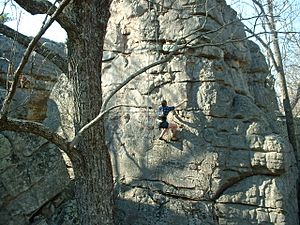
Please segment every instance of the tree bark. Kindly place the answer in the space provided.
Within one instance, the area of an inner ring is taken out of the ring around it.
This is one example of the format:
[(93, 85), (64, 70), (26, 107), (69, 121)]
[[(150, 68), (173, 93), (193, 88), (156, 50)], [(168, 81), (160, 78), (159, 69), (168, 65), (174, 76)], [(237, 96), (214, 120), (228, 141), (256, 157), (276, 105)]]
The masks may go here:
[[(68, 32), (68, 46), (69, 76), (72, 81), (75, 107), (75, 113), (74, 124), (76, 133), (86, 124), (98, 115), (100, 111), (102, 103), (101, 74), (102, 59), (104, 40), (109, 14), (110, 0), (94, 0), (84, 1), (74, 0), (68, 9), (67, 13), (75, 23), (74, 28), (76, 32)], [(79, 216), (81, 224), (92, 225), (113, 225), (113, 214), (112, 210), (113, 202), (113, 183), (112, 168), (109, 153), (105, 143), (105, 137), (103, 121), (102, 120), (83, 133), (76, 147), (80, 151), (83, 156), (84, 165), (75, 163), (73, 166), (75, 175), (75, 194), (77, 202)]]

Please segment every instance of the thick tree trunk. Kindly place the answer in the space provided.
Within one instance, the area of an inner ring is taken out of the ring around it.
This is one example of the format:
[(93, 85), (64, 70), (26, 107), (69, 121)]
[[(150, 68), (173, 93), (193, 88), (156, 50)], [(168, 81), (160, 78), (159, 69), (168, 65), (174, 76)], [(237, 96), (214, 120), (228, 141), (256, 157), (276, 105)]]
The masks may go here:
[[(18, 68), (15, 78), (16, 82), (34, 46), (44, 31), (53, 21), (58, 16), (57, 21), (65, 28), (68, 34), (68, 50), (69, 76), (73, 84), (73, 88), (75, 112), (74, 124), (76, 133), (99, 114), (102, 104), (101, 71), (104, 40), (106, 32), (106, 28), (109, 17), (109, 8), (112, 0), (64, 0), (40, 32), (33, 40), (27, 49), (23, 59), (22, 63)], [(76, 146), (76, 151), (61, 137), (52, 133), (39, 124), (9, 119), (7, 115), (10, 103), (16, 89), (15, 84), (9, 97), (6, 97), (4, 104), (2, 108), (0, 118), (2, 127), (6, 130), (27, 131), (40, 135), (55, 143), (60, 147), (65, 150), (72, 159), (75, 176), (75, 193), (79, 214), (80, 224), (85, 225), (113, 225), (113, 214), (112, 210), (113, 206), (113, 183), (111, 162), (108, 150), (105, 144), (105, 137), (103, 121), (100, 121), (82, 134)], [(19, 1), (15, 0), (24, 8), (34, 14), (47, 12), (51, 14), (52, 11), (50, 2), (29, 0)], [(63, 10), (65, 11), (60, 15), (58, 14)], [(68, 7), (64, 8), (69, 3)]]
[[(75, 179), (75, 195), (78, 207), (78, 212), (81, 225), (112, 225), (113, 221), (112, 208), (113, 204), (112, 177), (110, 161), (104, 144), (102, 143), (101, 145), (92, 147), (92, 145), (86, 145), (82, 144), (80, 148), (84, 147), (83, 151), (87, 151), (85, 155), (85, 161), (84, 165), (74, 165)], [(98, 141), (94, 141), (95, 145)]]
[[(69, 9), (69, 15), (72, 15), (72, 20), (77, 24), (76, 30), (68, 33), (68, 50), (70, 77), (73, 83), (74, 92), (75, 113), (76, 113), (74, 122), (76, 131), (99, 114), (102, 103), (101, 76), (101, 67), (104, 39), (106, 31), (106, 27), (109, 16), (109, 11), (110, 1), (91, 0), (87, 1), (82, 1), (74, 0)], [(103, 122), (101, 121), (83, 134), (76, 148), (82, 153), (84, 159), (82, 164), (74, 164), (75, 182), (75, 193), (78, 206), (79, 217), (82, 225), (113, 225), (112, 209), (113, 203), (113, 185), (112, 170), (109, 153), (105, 144), (105, 138)]]

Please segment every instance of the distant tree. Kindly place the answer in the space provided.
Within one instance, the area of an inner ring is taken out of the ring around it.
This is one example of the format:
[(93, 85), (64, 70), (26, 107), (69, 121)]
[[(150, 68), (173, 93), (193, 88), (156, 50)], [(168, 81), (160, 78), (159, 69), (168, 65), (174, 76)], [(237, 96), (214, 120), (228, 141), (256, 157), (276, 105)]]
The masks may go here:
[(290, 34), (288, 35), (287, 36), (287, 41), (286, 41), (283, 49), (284, 51), (284, 63), (286, 70), (287, 81), (289, 94), (290, 94), (291, 101), (291, 105), (293, 112), (294, 117), (299, 117), (300, 115), (300, 35), (298, 34)]
[(1, 15), (0, 16), (0, 23), (4, 23), (10, 20), (9, 15), (7, 14), (3, 14)]
[(1, 12), (0, 10), (0, 23), (4, 23), (10, 20), (10, 18), (8, 14), (9, 13), (5, 13), (5, 9), (7, 5), (9, 2), (8, 0), (4, 1), (3, 4), (2, 11), (0, 8)]
[[(293, 148), (298, 168), (300, 167), (299, 163), (297, 143), (294, 121), (293, 108), (295, 113), (295, 108), (299, 99), (300, 92), (299, 87), (299, 75), (297, 75), (295, 87), (294, 97), (292, 101), (290, 101), (286, 71), (293, 72), (289, 74), (295, 75), (293, 71), (298, 66), (290, 67), (293, 57), (287, 57), (288, 55), (292, 55), (290, 45), (297, 46), (296, 51), (300, 49), (297, 45), (295, 39), (296, 35), (300, 35), (295, 30), (293, 21), (298, 17), (299, 12), (295, 13), (297, 7), (293, 7), (289, 0), (280, 1), (272, 0), (252, 0), (254, 10), (256, 14), (256, 19), (255, 19), (252, 27), (246, 26), (246, 30), (258, 40), (265, 50), (267, 59), (272, 69), (271, 71), (275, 71), (277, 76), (280, 89), (279, 94), (286, 120), (287, 131), (289, 140)], [(300, 188), (299, 183), (299, 177), (297, 181), (298, 199), (298, 208), (300, 205), (299, 192)], [(295, 40), (292, 43), (290, 36)], [(289, 86), (291, 91), (293, 86)]]
[(286, 79), (286, 75), (284, 69), (282, 53), (281, 53), (279, 40), (276, 19), (273, 0), (268, 0), (266, 5), (267, 9), (267, 12), (264, 12), (262, 4), (256, 0), (252, 0), (261, 10), (263, 14), (265, 20), (270, 32), (270, 38), (271, 42), (270, 55), (272, 63), (275, 69), (278, 74), (283, 106), (285, 114), (288, 134), (289, 139), (293, 147), (295, 154), (297, 162), (298, 160), (297, 147), (297, 143), (295, 135), (295, 131), (294, 122), (291, 104), (290, 102)]
[[(279, 93), (282, 106), (286, 119), (287, 130), (290, 143), (292, 144), (297, 161), (298, 161), (297, 146), (293, 116), (293, 112), (288, 90), (286, 69), (284, 62), (286, 62), (290, 59), (284, 57), (286, 52), (283, 51), (283, 47), (288, 41), (287, 36), (298, 34), (294, 27), (292, 26), (293, 22), (298, 15), (289, 0), (280, 1), (274, 0), (252, 0), (251, 2), (247, 2), (248, 12), (251, 10), (252, 14), (249, 19), (241, 17), (245, 24), (246, 31), (252, 36), (254, 36), (264, 49), (266, 58), (270, 66), (271, 72), (275, 71), (275, 76), (279, 86)], [(236, 3), (245, 4), (237, 0)]]

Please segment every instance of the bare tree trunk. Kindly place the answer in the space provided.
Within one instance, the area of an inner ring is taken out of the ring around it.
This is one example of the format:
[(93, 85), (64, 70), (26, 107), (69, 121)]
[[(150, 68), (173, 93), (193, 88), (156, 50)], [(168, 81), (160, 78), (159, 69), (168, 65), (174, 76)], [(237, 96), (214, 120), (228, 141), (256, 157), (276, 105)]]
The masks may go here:
[(283, 61), (282, 59), (279, 45), (278, 34), (276, 31), (276, 25), (275, 18), (273, 12), (274, 12), (273, 5), (273, 0), (268, 0), (268, 12), (270, 16), (269, 21), (268, 19), (268, 24), (271, 31), (271, 36), (274, 53), (275, 65), (277, 71), (279, 76), (280, 85), (281, 91), (284, 110), (286, 119), (287, 129), (289, 140), (293, 147), (295, 155), (298, 164), (297, 144), (296, 140), (294, 124), (292, 109), (288, 93), (287, 85), (285, 77), (285, 73), (283, 67)]
[[(90, 1), (74, 1), (69, 9), (72, 16), (78, 23), (74, 32), (69, 32), (68, 51), (70, 74), (69, 74), (73, 84), (73, 88), (75, 108), (75, 117), (74, 122), (76, 132), (99, 114), (102, 105), (101, 72), (104, 38), (106, 31), (106, 27), (109, 16), (109, 11), (110, 1), (105, 1), (94, 0)], [(74, 164), (75, 182), (75, 192), (81, 224), (88, 225), (113, 225), (113, 219), (112, 211), (113, 201), (113, 187), (112, 168), (109, 153), (105, 143), (105, 136), (103, 122), (102, 120), (83, 134), (76, 148), (82, 153), (84, 164)]]
[[(276, 31), (276, 24), (274, 16), (273, 0), (268, 0), (267, 2), (268, 12), (270, 17), (268, 20), (268, 25), (271, 31), (271, 38), (274, 50), (274, 60), (275, 60), (274, 64), (279, 76), (281, 92), (283, 104), (286, 120), (288, 136), (289, 140), (292, 145), (294, 152), (298, 169), (299, 171), (298, 155), (297, 142), (295, 133), (293, 113), (292, 114), (292, 109), (288, 93), (287, 85), (285, 77), (285, 73), (283, 68), (283, 64), (282, 55), (280, 51), (279, 43), (278, 38), (278, 34)], [(297, 190), (298, 207), (300, 207), (300, 201), (299, 196), (300, 198), (299, 179), (299, 174), (298, 172), (297, 186)], [(298, 210), (298, 217), (300, 216)]]
[(296, 93), (294, 98), (291, 103), (291, 107), (293, 111), (294, 109), (298, 103), (300, 99), (300, 83), (298, 83)]

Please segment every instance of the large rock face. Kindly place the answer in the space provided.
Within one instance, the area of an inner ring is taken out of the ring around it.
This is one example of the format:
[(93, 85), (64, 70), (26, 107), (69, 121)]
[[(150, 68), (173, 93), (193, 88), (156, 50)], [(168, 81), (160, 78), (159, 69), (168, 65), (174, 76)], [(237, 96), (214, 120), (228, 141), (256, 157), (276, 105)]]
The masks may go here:
[[(107, 61), (103, 67), (103, 85), (105, 97), (118, 85), (137, 70), (165, 57), (174, 49), (187, 43), (187, 47), (177, 52), (171, 60), (148, 70), (120, 91), (110, 104), (149, 105), (155, 109), (123, 108), (111, 112), (107, 121), (107, 140), (111, 150), (115, 176), (119, 224), (144, 225), (233, 224), (284, 224), (293, 225), (298, 224), (295, 182), (297, 176), (293, 152), (286, 138), (285, 129), (277, 119), (277, 105), (274, 91), (268, 75), (268, 68), (264, 58), (255, 44), (246, 40), (242, 24), (237, 21), (236, 13), (222, 0), (200, 1), (191, 0), (139, 1), (114, 1), (112, 8), (112, 16), (108, 28), (105, 57)], [(162, 99), (167, 99), (170, 104), (177, 103), (185, 98), (189, 101), (168, 119), (185, 127), (179, 133), (180, 142), (163, 142), (157, 140), (159, 132), (156, 127), (155, 110)]]
[[(105, 98), (118, 85), (137, 70), (165, 57), (178, 46), (188, 45), (173, 55), (172, 59), (148, 70), (131, 82), (112, 99), (110, 106), (120, 104), (153, 106), (153, 109), (124, 107), (109, 113), (106, 122), (107, 142), (111, 151), (115, 178), (116, 209), (117, 225), (198, 225), (259, 224), (298, 225), (295, 181), (297, 176), (294, 157), (282, 121), (277, 119), (277, 105), (274, 91), (268, 75), (268, 68), (264, 58), (255, 44), (246, 40), (242, 24), (237, 22), (236, 13), (226, 5), (225, 0), (158, 0), (147, 1), (115, 0), (112, 5), (112, 16), (109, 23), (105, 48), (102, 84)], [(69, 183), (69, 176), (59, 150), (44, 140), (27, 134), (4, 132), (0, 135), (0, 224), (29, 224), (58, 225), (77, 224), (74, 201), (64, 201), (69, 198), (64, 191)], [(60, 71), (50, 63), (42, 64), (44, 60), (38, 55), (26, 68), (25, 73), (31, 81), (31, 86), (18, 89), (12, 112), (15, 116), (45, 123), (53, 129), (68, 138), (73, 136), (71, 92), (65, 76), (57, 77)], [(155, 111), (162, 99), (167, 99), (170, 104), (175, 104), (185, 98), (189, 99), (187, 103), (170, 116), (169, 121), (185, 126), (179, 133), (180, 142), (164, 142), (157, 140), (160, 131), (156, 128)], [(0, 65), (0, 90), (3, 97), (5, 91), (7, 65), (3, 61)], [(9, 54), (13, 46), (1, 45), (2, 56)], [(23, 54), (18, 45), (18, 55)], [(1, 44), (4, 37), (0, 36)]]
[[(65, 191), (70, 182), (69, 174), (61, 153), (58, 148), (44, 139), (25, 133), (1, 132), (0, 135), (0, 224), (14, 225), (37, 224), (37, 221), (42, 221), (52, 216), (57, 208), (68, 198)], [(50, 98), (56, 94), (51, 92), (61, 71), (51, 63), (45, 59), (40, 55), (36, 54), (35, 57), (31, 57), (30, 61), (23, 72), (31, 83), (22, 88), (18, 87), (17, 92), (12, 105), (10, 114), (18, 118), (47, 123), (54, 131), (58, 130), (61, 123), (59, 113), (59, 98), (55, 98), (56, 103)], [(14, 69), (16, 68), (24, 51), (24, 47), (17, 44), (12, 40), (0, 35), (0, 56), (2, 57), (0, 61), (0, 103), (3, 100), (8, 83), (7, 75), (8, 67), (8, 61), (3, 58), (7, 58), (12, 64)], [(44, 44), (54, 44), (48, 42)], [(64, 83), (60, 82), (61, 87)]]

